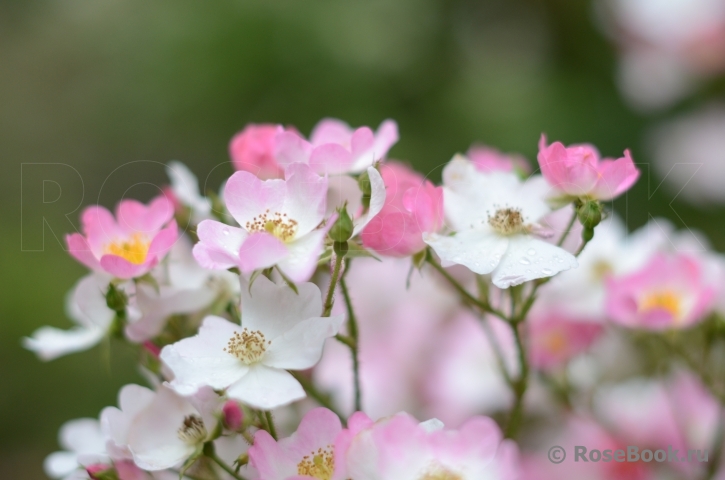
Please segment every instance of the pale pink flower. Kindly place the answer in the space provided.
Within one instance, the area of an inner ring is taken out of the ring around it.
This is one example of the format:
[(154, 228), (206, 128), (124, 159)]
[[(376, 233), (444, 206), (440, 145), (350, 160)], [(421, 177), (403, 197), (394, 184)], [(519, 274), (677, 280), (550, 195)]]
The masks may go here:
[(655, 330), (663, 330), (673, 328), (686, 328), (704, 319), (713, 307), (717, 287), (711, 284), (704, 266), (694, 258), (685, 254), (673, 255), (660, 254), (655, 256), (642, 269), (624, 277), (612, 278), (607, 281), (607, 294), (606, 309), (610, 319), (614, 322), (628, 327)]
[(515, 154), (505, 154), (494, 148), (485, 145), (473, 144), (469, 149), (466, 155), (480, 172), (487, 173), (496, 171), (511, 172), (515, 171), (526, 174), (530, 173), (531, 168), (526, 159), (519, 155)]
[(67, 480), (78, 480), (88, 478), (87, 473), (80, 468), (97, 464), (110, 464), (110, 459), (106, 451), (106, 438), (103, 434), (98, 420), (89, 418), (83, 418), (66, 422), (61, 428), (59, 434), (59, 443), (65, 450), (53, 453), (46, 458), (44, 464), (44, 469), (47, 475), (52, 478)]
[(385, 120), (374, 134), (368, 126), (353, 129), (344, 122), (334, 119), (323, 119), (314, 127), (309, 142), (295, 131), (280, 131), (275, 138), (275, 157), (280, 166), (285, 167), (294, 163), (304, 163), (320, 174), (360, 173), (378, 161), (384, 159), (388, 151), (398, 140), (397, 124), (391, 120)]
[(547, 147), (546, 142), (546, 137), (542, 134), (539, 145), (538, 161), (543, 175), (552, 187), (567, 195), (605, 201), (613, 199), (626, 191), (636, 182), (640, 173), (637, 169), (628, 150), (624, 151), (624, 157), (617, 159), (600, 159), (599, 153), (594, 146), (587, 144), (574, 145), (566, 147), (560, 142), (555, 142)]
[(261, 179), (283, 178), (283, 170), (275, 159), (275, 136), (285, 130), (282, 126), (270, 124), (249, 124), (231, 139), (229, 146), (229, 153), (235, 169), (252, 173)]
[(453, 478), (463, 480), (493, 479), (498, 480), (515, 480), (518, 476), (518, 450), (515, 444), (509, 440), (503, 440), (500, 430), (494, 421), (486, 417), (473, 417), (457, 430), (444, 429), (442, 423), (436, 420), (420, 423), (407, 414), (402, 414), (374, 423), (359, 411), (349, 420), (349, 429), (339, 436), (336, 447), (340, 456), (344, 456), (348, 477), (357, 480), (414, 480), (442, 478)]
[(408, 256), (423, 250), (426, 246), (421, 232), (435, 232), (441, 228), (443, 221), (443, 191), (441, 187), (436, 187), (422, 176), (403, 164), (391, 162), (380, 167), (386, 190), (385, 204), (379, 214), (370, 221), (362, 232), (362, 241), (365, 246), (383, 255), (396, 256)]
[(172, 202), (163, 195), (151, 201), (148, 206), (134, 200), (122, 200), (116, 208), (116, 218), (105, 208), (98, 206), (92, 206), (85, 209), (81, 217), (83, 235), (76, 233), (65, 236), (70, 254), (83, 264), (95, 271), (104, 271), (118, 278), (127, 279), (141, 276), (149, 272), (169, 251), (177, 239), (178, 232), (176, 223), (173, 219), (174, 210)]
[(318, 408), (308, 411), (301, 421), (296, 432), (289, 437), (276, 441), (264, 430), (258, 430), (254, 437), (254, 445), (248, 449), (250, 465), (256, 469), (263, 480), (302, 480), (311, 478), (325, 480), (348, 478), (344, 474), (344, 462), (335, 453), (335, 442), (342, 430), (340, 419), (330, 410), (323, 408)]
[(228, 210), (241, 227), (235, 227), (211, 220), (200, 222), (197, 231), (200, 241), (194, 247), (194, 256), (202, 267), (213, 269), (225, 269), (237, 267), (245, 274), (276, 265), (294, 282), (307, 281), (313, 273), (322, 250), (327, 228), (320, 228), (326, 209), (327, 179), (316, 174), (307, 165), (295, 164), (286, 169), (285, 180), (273, 179), (263, 181), (248, 172), (238, 171), (225, 183), (224, 196)]
[(531, 365), (535, 368), (541, 370), (549, 370), (560, 366), (586, 350), (596, 341), (603, 332), (603, 327), (597, 323), (589, 322), (574, 318), (567, 318), (567, 316), (553, 310), (542, 316), (532, 316), (526, 324), (529, 341), (529, 356)]

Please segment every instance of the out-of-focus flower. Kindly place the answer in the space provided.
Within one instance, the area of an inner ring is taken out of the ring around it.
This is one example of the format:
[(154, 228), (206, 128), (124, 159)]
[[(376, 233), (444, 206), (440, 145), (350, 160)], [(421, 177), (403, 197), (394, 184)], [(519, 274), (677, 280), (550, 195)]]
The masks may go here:
[(319, 361), (325, 340), (338, 332), (343, 316), (321, 317), (322, 301), (319, 288), (311, 283), (299, 284), (297, 294), (285, 284), (277, 285), (261, 275), (250, 287), (242, 286), (242, 327), (219, 317), (210, 316), (205, 319), (196, 336), (184, 339), (163, 349), (160, 358), (175, 375), (169, 385), (182, 395), (194, 394), (200, 387), (209, 386), (218, 390), (227, 389), (227, 395), (253, 407), (269, 410), (303, 398), (305, 393), (298, 381), (285, 370), (302, 370), (310, 368)]
[(579, 354), (587, 350), (603, 331), (603, 327), (599, 324), (570, 319), (555, 311), (550, 311), (546, 316), (540, 317), (533, 316), (526, 322), (529, 341), (529, 357), (531, 365), (535, 368), (541, 370), (550, 370), (560, 366)]
[(443, 195), (442, 188), (436, 187), (422, 176), (403, 164), (390, 162), (380, 167), (386, 191), (385, 203), (379, 214), (372, 219), (362, 232), (362, 240), (364, 245), (383, 255), (396, 256), (408, 256), (423, 250), (426, 246), (422, 237), (422, 232), (435, 232), (441, 228), (443, 221)]
[(254, 444), (248, 451), (250, 464), (259, 472), (260, 478), (267, 480), (298, 480), (310, 478), (327, 480), (348, 478), (344, 475), (344, 464), (335, 453), (335, 442), (342, 429), (340, 419), (332, 412), (324, 408), (316, 408), (308, 412), (302, 419), (296, 432), (289, 437), (276, 441), (264, 430), (258, 430), (254, 437)]
[(725, 202), (725, 106), (718, 104), (709, 106), (679, 118), (669, 121), (655, 129), (649, 137), (649, 146), (655, 160), (654, 167), (657, 172), (672, 188), (677, 195), (691, 202), (700, 204)]
[(308, 281), (313, 272), (323, 247), (323, 241), (328, 229), (320, 227), (326, 211), (327, 179), (318, 175), (304, 164), (295, 164), (286, 169), (286, 180), (274, 179), (263, 181), (248, 172), (238, 171), (227, 182), (224, 192), (224, 198), (230, 213), (241, 227), (235, 227), (211, 220), (201, 221), (196, 232), (200, 240), (193, 248), (194, 256), (201, 266), (212, 269), (225, 269), (237, 267), (245, 274), (276, 265), (294, 282)]
[(78, 325), (71, 330), (63, 330), (48, 326), (42, 327), (34, 332), (31, 337), (22, 339), (24, 347), (34, 352), (43, 360), (51, 360), (70, 353), (86, 350), (98, 344), (107, 333), (114, 319), (116, 313), (107, 306), (105, 292), (112, 277), (102, 273), (91, 273), (80, 280), (69, 294), (66, 303), (67, 315)]
[(231, 139), (229, 146), (229, 153), (235, 169), (249, 172), (262, 179), (283, 178), (284, 172), (275, 158), (275, 136), (285, 131), (281, 125), (265, 124), (249, 124)]
[(132, 457), (137, 466), (145, 470), (154, 471), (177, 467), (193, 454), (207, 439), (210, 433), (214, 431), (215, 421), (212, 412), (198, 406), (208, 404), (202, 396), (216, 397), (210, 389), (192, 400), (180, 396), (166, 386), (161, 386), (156, 392), (137, 385), (126, 385), (119, 393), (119, 408), (108, 407), (101, 413), (101, 422), (109, 437), (108, 448), (120, 456), (124, 455)]
[[(345, 277), (358, 322), (359, 338), (360, 377), (363, 403), (366, 412), (377, 418), (394, 414), (402, 410), (420, 413), (424, 399), (421, 389), (431, 372), (432, 364), (440, 347), (440, 330), (447, 319), (458, 307), (456, 295), (425, 266), (422, 273), (414, 272), (409, 278), (411, 264), (408, 259), (386, 258), (382, 263), (370, 258), (359, 258), (351, 263)], [(322, 390), (330, 392), (334, 403), (340, 411), (352, 413), (354, 393), (351, 355), (348, 347), (338, 342), (327, 342), (322, 359), (313, 371), (313, 380)], [(344, 303), (339, 295), (333, 312), (345, 312)]]
[(480, 480), (486, 478), (513, 480), (517, 478), (519, 469), (518, 450), (515, 444), (508, 440), (503, 440), (500, 430), (494, 421), (486, 417), (473, 417), (457, 430), (444, 429), (442, 423), (436, 420), (420, 423), (408, 414), (401, 414), (373, 423), (365, 414), (358, 412), (350, 419), (348, 429), (338, 439), (337, 446), (339, 454), (345, 458), (348, 476), (357, 480), (401, 480), (440, 479)]
[(288, 130), (278, 133), (275, 139), (275, 157), (279, 165), (286, 167), (294, 163), (308, 164), (313, 170), (322, 175), (328, 174), (359, 173), (371, 166), (377, 161), (384, 159), (388, 151), (398, 140), (398, 125), (392, 120), (385, 120), (374, 134), (369, 127), (361, 127), (354, 130), (342, 121), (334, 119), (324, 119), (314, 127), (309, 142), (296, 132)]
[(479, 173), (470, 161), (457, 155), (445, 168), (443, 173), (444, 189), (444, 207), (449, 226), (456, 234), (450, 236), (436, 233), (425, 233), (423, 238), (435, 251), (441, 259), (443, 266), (461, 264), (477, 274), (492, 274), (493, 284), (500, 288), (506, 288), (539, 278), (548, 277), (577, 266), (577, 261), (570, 253), (537, 237), (535, 232), (541, 227), (538, 223), (550, 210), (544, 200), (549, 188), (540, 176), (523, 182), (513, 173), (495, 172), (488, 174)]
[(186, 165), (178, 161), (172, 161), (167, 164), (166, 171), (171, 183), (170, 188), (171, 197), (182, 207), (189, 208), (192, 223), (197, 223), (210, 217), (211, 211), (211, 201), (207, 198), (200, 194), (198, 182), (197, 178)]
[(53, 453), (46, 458), (44, 464), (44, 469), (47, 475), (52, 478), (67, 480), (80, 480), (89, 478), (84, 467), (96, 464), (110, 464), (110, 459), (106, 451), (106, 438), (103, 434), (98, 420), (89, 418), (83, 418), (66, 422), (61, 428), (59, 434), (59, 444), (66, 450)]
[(673, 328), (686, 328), (703, 319), (713, 307), (717, 287), (709, 282), (704, 268), (693, 256), (659, 254), (652, 258), (649, 263), (640, 270), (624, 277), (609, 279), (607, 283), (607, 295), (606, 310), (612, 321), (628, 327), (655, 330), (663, 330)]
[(542, 135), (539, 145), (538, 161), (543, 175), (550, 185), (563, 194), (574, 197), (605, 201), (613, 199), (626, 191), (636, 182), (640, 173), (633, 161), (628, 150), (624, 151), (624, 157), (617, 159), (600, 159), (599, 153), (594, 146), (586, 144), (574, 145), (566, 147), (560, 142), (555, 142), (550, 145), (546, 146), (546, 137)]
[(461, 311), (443, 330), (435, 333), (436, 348), (431, 352), (431, 366), (425, 377), (423, 386), (426, 400), (426, 412), (442, 420), (447, 425), (456, 427), (475, 414), (492, 414), (509, 408), (513, 397), (511, 390), (500, 369), (491, 340), (495, 341), (502, 354), (503, 366), (514, 377), (519, 373), (514, 340), (510, 327), (497, 318), (489, 317), (482, 321), (488, 322), (491, 338), (487, 338), (481, 321), (466, 311)]
[(95, 271), (102, 271), (122, 279), (128, 279), (141, 276), (149, 272), (169, 251), (177, 239), (178, 233), (177, 225), (173, 218), (174, 211), (172, 203), (165, 196), (160, 196), (150, 202), (148, 206), (134, 200), (125, 200), (120, 202), (116, 211), (116, 218), (105, 208), (98, 206), (92, 206), (85, 209), (81, 217), (83, 235), (76, 233), (65, 236), (70, 254), (83, 264)]
[(604, 0), (599, 3), (611, 39), (620, 46), (619, 85), (626, 99), (635, 107), (646, 110), (666, 107), (690, 93), (703, 80), (725, 70), (725, 3), (721, 0)]
[(474, 144), (469, 149), (466, 155), (475, 166), (477, 170), (483, 173), (490, 173), (495, 171), (512, 172), (517, 172), (523, 174), (529, 174), (531, 171), (531, 167), (525, 158), (516, 154), (505, 154), (494, 148), (483, 145)]

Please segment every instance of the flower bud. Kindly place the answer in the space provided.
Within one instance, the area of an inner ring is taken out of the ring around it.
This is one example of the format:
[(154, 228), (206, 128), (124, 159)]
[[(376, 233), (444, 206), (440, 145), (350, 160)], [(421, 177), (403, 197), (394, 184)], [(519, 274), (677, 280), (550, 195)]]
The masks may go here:
[(599, 202), (590, 200), (585, 202), (578, 208), (577, 212), (579, 220), (585, 229), (593, 229), (602, 221), (602, 208)]
[(234, 431), (240, 431), (243, 425), (244, 418), (244, 414), (240, 406), (236, 401), (228, 400), (224, 405), (222, 409), (224, 426), (229, 430)]
[(340, 242), (341, 243), (346, 242), (351, 238), (353, 230), (353, 223), (347, 211), (346, 207), (344, 207), (338, 211), (338, 217), (335, 223), (332, 227), (329, 232), (330, 237), (336, 242)]
[(105, 464), (94, 464), (86, 467), (86, 471), (91, 479), (96, 480), (120, 480), (116, 472), (113, 467)]
[(118, 288), (112, 283), (110, 283), (106, 295), (106, 303), (109, 308), (117, 313), (124, 312), (128, 302), (128, 298), (124, 291)]

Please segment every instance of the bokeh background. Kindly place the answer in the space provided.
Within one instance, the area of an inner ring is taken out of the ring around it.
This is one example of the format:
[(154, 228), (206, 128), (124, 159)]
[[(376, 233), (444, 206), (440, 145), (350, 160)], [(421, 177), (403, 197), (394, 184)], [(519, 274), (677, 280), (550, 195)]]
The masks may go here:
[(113, 404), (120, 385), (140, 380), (131, 363), (133, 352), (115, 344), (43, 364), (21, 347), (20, 340), (41, 325), (70, 326), (63, 309), (65, 294), (85, 270), (63, 251), (62, 236), (74, 228), (82, 205), (98, 202), (111, 208), (123, 195), (147, 200), (165, 180), (162, 164), (175, 158), (188, 164), (206, 186), (214, 190), (231, 171), (227, 151), (228, 140), (249, 121), (293, 124), (306, 135), (319, 119), (329, 116), (375, 127), (387, 117), (399, 121), (401, 140), (390, 153), (439, 180), (441, 164), (476, 141), (521, 154), (534, 162), (540, 133), (567, 143), (590, 141), (611, 157), (630, 147), (644, 174), (636, 188), (614, 206), (634, 229), (657, 215), (670, 218), (677, 226), (703, 230), (720, 251), (725, 244), (721, 207), (712, 203), (688, 203), (676, 183), (662, 181), (662, 172), (652, 168), (651, 128), (708, 100), (722, 98), (724, 83), (715, 74), (673, 103), (657, 109), (636, 108), (622, 96), (616, 77), (618, 49), (590, 1), (542, 0), (295, 0), (202, 2), (198, 0), (0, 0), (0, 327), (0, 479), (43, 480), (42, 460), (55, 449), (58, 427), (69, 418), (96, 417), (102, 407)]

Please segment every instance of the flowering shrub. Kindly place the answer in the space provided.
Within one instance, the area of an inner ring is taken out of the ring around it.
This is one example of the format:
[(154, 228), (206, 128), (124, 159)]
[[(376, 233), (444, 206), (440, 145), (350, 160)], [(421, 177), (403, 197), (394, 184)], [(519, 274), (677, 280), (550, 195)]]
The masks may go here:
[[(716, 320), (725, 264), (715, 252), (687, 252), (688, 242), (663, 221), (655, 220), (646, 229), (629, 235), (619, 219), (601, 204), (625, 193), (640, 176), (628, 150), (617, 160), (602, 160), (594, 146), (539, 142), (540, 173), (530, 174), (524, 158), (476, 145), (467, 156), (457, 155), (444, 167), (441, 187), (386, 155), (398, 138), (397, 125), (388, 119), (375, 132), (326, 118), (307, 139), (291, 127), (249, 124), (229, 145), (234, 167), (220, 197), (201, 195), (195, 175), (177, 161), (167, 165), (171, 184), (148, 205), (127, 199), (119, 204), (115, 216), (101, 207), (89, 207), (81, 214), (82, 232), (67, 236), (69, 254), (91, 270), (69, 294), (67, 309), (76, 326), (67, 331), (44, 326), (23, 342), (43, 360), (90, 348), (107, 338), (138, 345), (140, 371), (147, 386), (125, 385), (116, 405), (102, 410), (98, 419), (74, 419), (61, 428), (62, 451), (49, 455), (44, 468), (51, 478), (70, 479), (453, 480), (568, 478), (653, 478), (662, 467), (656, 463), (578, 465), (545, 463), (535, 438), (605, 450), (636, 442), (643, 448), (711, 449), (716, 459), (722, 433), (714, 426), (724, 395), (705, 357), (692, 355), (691, 344), (701, 340), (709, 349), (718, 332), (685, 341), (701, 329), (720, 331)], [(613, 356), (643, 356), (656, 347), (671, 353), (661, 380), (644, 366), (626, 381), (609, 368)], [(685, 479), (718, 469), (689, 462), (670, 470)], [(637, 391), (652, 401), (637, 405)]]

